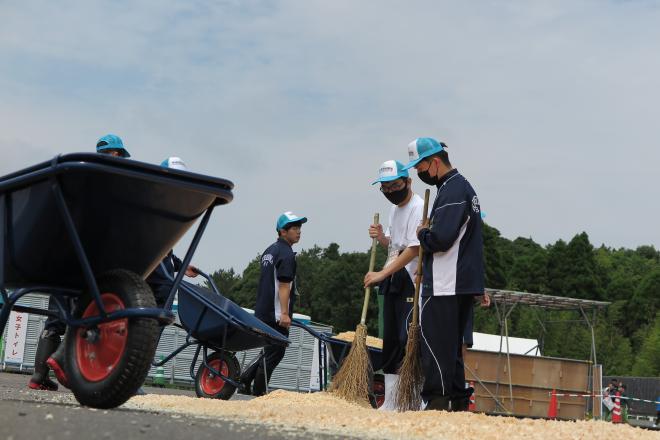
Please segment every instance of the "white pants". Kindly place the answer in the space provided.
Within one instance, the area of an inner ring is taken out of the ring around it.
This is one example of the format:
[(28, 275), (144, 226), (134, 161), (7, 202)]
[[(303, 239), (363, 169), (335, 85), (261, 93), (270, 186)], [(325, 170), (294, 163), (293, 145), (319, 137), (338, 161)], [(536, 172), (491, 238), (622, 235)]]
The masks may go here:
[(396, 411), (396, 404), (394, 395), (394, 391), (398, 384), (399, 380), (399, 375), (393, 374), (384, 374), (385, 395), (383, 405), (378, 410), (392, 411)]
[[(384, 374), (385, 384), (385, 396), (383, 404), (378, 410), (393, 411), (397, 410), (394, 392), (398, 384), (400, 376), (396, 374)], [(426, 406), (426, 402), (422, 401), (420, 406), (420, 410), (423, 410)]]

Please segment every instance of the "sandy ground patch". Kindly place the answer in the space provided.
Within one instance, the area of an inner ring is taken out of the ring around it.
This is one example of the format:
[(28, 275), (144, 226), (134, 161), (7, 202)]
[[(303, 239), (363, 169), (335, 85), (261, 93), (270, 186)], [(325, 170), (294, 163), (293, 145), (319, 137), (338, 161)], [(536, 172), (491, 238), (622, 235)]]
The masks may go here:
[(242, 420), (252, 423), (262, 423), (285, 429), (291, 425), (313, 432), (330, 434), (358, 436), (363, 438), (414, 439), (432, 438), (436, 440), (443, 439), (470, 438), (483, 440), (496, 439), (580, 439), (611, 438), (660, 439), (660, 433), (624, 425), (615, 425), (606, 422), (586, 421), (566, 422), (489, 416), (472, 413), (453, 413), (434, 411), (395, 413), (364, 408), (339, 399), (327, 393), (304, 394), (277, 390), (266, 396), (248, 401), (227, 401), (193, 398), (185, 396), (159, 395), (136, 396), (126, 403), (125, 407), (130, 408), (186, 414), (212, 418), (216, 417)]

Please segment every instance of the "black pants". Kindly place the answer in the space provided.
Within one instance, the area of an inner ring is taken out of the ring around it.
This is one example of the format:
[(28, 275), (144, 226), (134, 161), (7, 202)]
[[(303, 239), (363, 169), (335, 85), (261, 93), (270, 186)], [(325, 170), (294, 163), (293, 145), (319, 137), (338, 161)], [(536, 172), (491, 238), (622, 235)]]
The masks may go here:
[(151, 288), (154, 295), (156, 301), (157, 307), (162, 308), (165, 304), (168, 298), (169, 293), (172, 286), (172, 284), (148, 284)]
[[(66, 328), (66, 324), (58, 318), (51, 317), (49, 316), (45, 322), (44, 327), (44, 333), (49, 334), (55, 334), (61, 336), (65, 334)], [(59, 313), (59, 309), (56, 305), (53, 296), (49, 298), (48, 311), (55, 312)], [(63, 303), (64, 308), (68, 312), (69, 299), (65, 299)]]
[(473, 332), (474, 310), (474, 306), (469, 308), (468, 317), (467, 315), (464, 331), (463, 340), (463, 344), (467, 345), (468, 348), (471, 348), (473, 345)]
[(384, 327), (383, 340), (383, 348), (382, 352), (383, 360), (382, 371), (387, 374), (397, 374), (401, 363), (405, 354), (405, 349), (408, 336), (408, 328), (412, 315), (413, 297), (406, 297), (390, 295), (384, 295), (383, 322)]
[(448, 396), (452, 399), (465, 397), (467, 393), (465, 387), (465, 376), (461, 349), (467, 321), (473, 305), (473, 295), (452, 295), (450, 296), (440, 296), (422, 297), (420, 310), (422, 367), (424, 372), (425, 382), (422, 391), (422, 398), (427, 402), (439, 396)]
[[(266, 391), (266, 384), (270, 379), (274, 370), (283, 358), (286, 350), (284, 346), (269, 345), (264, 348), (265, 366), (264, 372), (264, 359), (259, 357), (249, 365), (247, 369), (241, 374), (241, 381), (245, 383), (254, 383), (252, 387), (252, 391), (254, 395), (263, 395)], [(264, 322), (268, 325), (283, 335), (289, 337), (289, 329), (282, 327), (275, 323), (269, 322)]]
[(387, 374), (397, 374), (404, 356), (408, 335), (408, 329), (412, 314), (414, 294), (414, 284), (404, 268), (393, 277), (381, 283), (380, 290), (384, 296), (383, 309), (383, 360), (382, 371)]

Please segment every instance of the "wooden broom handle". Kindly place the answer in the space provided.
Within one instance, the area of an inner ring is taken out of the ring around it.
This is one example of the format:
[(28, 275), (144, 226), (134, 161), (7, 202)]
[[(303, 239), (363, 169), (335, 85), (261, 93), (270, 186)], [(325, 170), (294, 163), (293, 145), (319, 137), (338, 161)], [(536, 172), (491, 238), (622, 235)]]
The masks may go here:
[[(360, 323), (365, 326), (367, 310), (370, 297), (371, 290), (371, 286), (365, 287), (365, 294), (361, 317)], [(375, 264), (377, 245), (378, 241), (377, 238), (373, 238), (372, 241), (370, 260), (369, 267), (369, 272), (372, 272), (374, 270)], [(375, 225), (379, 224), (379, 214), (375, 213), (373, 222)]]
[[(419, 304), (420, 288), (422, 277), (423, 248), (420, 243), (419, 250), (417, 268), (415, 283), (415, 288), (413, 310), (412, 323), (418, 324), (419, 320)], [(422, 225), (426, 222), (428, 218), (428, 209), (430, 194), (430, 190), (426, 188), (424, 196), (424, 201), (423, 214)]]

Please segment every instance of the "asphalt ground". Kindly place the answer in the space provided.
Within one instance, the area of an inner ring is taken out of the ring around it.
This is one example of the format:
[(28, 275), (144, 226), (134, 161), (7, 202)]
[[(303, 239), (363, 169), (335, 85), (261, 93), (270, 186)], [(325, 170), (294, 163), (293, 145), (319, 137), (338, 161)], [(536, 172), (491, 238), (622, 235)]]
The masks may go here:
[[(207, 418), (120, 408), (109, 410), (99, 410), (80, 406), (68, 390), (52, 392), (31, 390), (26, 386), (30, 376), (24, 374), (0, 373), (0, 440), (19, 440), (28, 439), (43, 440), (148, 439), (188, 439), (193, 440), (213, 439), (217, 440), (228, 439), (308, 439), (313, 438), (325, 440), (347, 438), (308, 432), (294, 426), (287, 428), (245, 423), (219, 418)], [(148, 394), (175, 394), (195, 396), (194, 391), (143, 387)], [(250, 397), (236, 394), (231, 399), (250, 399)]]

